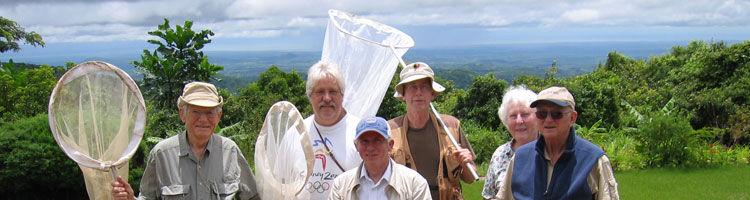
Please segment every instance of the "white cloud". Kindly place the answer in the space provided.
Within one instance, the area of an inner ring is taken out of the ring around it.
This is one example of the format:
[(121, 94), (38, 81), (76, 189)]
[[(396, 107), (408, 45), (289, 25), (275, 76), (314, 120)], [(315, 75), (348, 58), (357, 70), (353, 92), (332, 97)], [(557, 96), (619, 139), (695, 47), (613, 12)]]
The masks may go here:
[[(293, 27), (302, 27), (319, 26), (324, 23), (317, 23), (315, 19), (299, 17), (298, 17), (291, 19), (286, 25), (286, 26)], [(321, 21), (323, 20), (319, 20), (317, 21)]]
[(580, 9), (576, 10), (573, 10), (564, 12), (561, 16), (562, 19), (571, 22), (578, 23), (582, 22), (584, 23), (594, 21), (599, 19), (599, 13), (597, 10), (587, 9)]
[[(5, 17), (18, 22), (29, 30), (41, 33), (47, 42), (122, 40), (141, 40), (148, 31), (152, 30), (166, 18), (170, 19), (172, 24), (181, 24), (185, 20), (194, 20), (194, 29), (210, 29), (216, 33), (216, 37), (240, 37), (265, 38), (299, 34), (302, 30), (316, 27), (325, 28), (328, 9), (339, 9), (396, 27), (411, 26), (442, 26), (449, 28), (456, 26), (477, 26), (489, 29), (505, 28), (562, 27), (714, 27), (750, 27), (750, 1), (722, 0), (590, 0), (568, 1), (514, 0), (425, 0), (409, 1), (387, 0), (380, 1), (364, 0), (339, 1), (333, 0), (310, 1), (306, 0), (164, 0), (118, 1), (67, 0), (61, 1), (43, 0), (13, 1), (0, 2), (0, 12)], [(93, 28), (108, 28), (113, 30), (87, 34)]]

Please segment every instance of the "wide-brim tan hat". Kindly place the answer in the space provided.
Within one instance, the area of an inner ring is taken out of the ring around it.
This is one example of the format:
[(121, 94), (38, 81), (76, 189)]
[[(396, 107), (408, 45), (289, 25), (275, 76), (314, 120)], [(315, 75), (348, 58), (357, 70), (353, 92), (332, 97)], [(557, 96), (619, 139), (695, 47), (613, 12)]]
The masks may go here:
[(219, 106), (223, 104), (223, 98), (219, 95), (217, 90), (213, 84), (202, 82), (192, 82), (185, 85), (182, 96), (178, 97), (178, 108), (181, 108), (183, 105), (188, 104), (203, 107), (215, 107)]
[(404, 89), (403, 85), (407, 83), (426, 78), (429, 78), (432, 83), (432, 87), (433, 91), (439, 94), (445, 90), (445, 87), (434, 81), (434, 71), (426, 63), (420, 62), (416, 62), (408, 65), (401, 71), (400, 76), (400, 81), (395, 87), (396, 93), (395, 91), (394, 97), (403, 102), (403, 95)]
[(554, 86), (543, 90), (537, 95), (537, 99), (529, 105), (533, 108), (543, 101), (547, 101), (563, 107), (570, 107), (575, 110), (575, 102), (574, 98), (570, 92), (564, 87)]

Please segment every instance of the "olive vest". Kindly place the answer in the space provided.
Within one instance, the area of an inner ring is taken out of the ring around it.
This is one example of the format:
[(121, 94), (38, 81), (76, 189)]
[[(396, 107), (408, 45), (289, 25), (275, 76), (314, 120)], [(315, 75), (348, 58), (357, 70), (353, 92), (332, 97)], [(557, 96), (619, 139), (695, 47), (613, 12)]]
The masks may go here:
[[(438, 135), (438, 143), (440, 151), (440, 158), (438, 170), (438, 182), (440, 199), (463, 199), (460, 182), (460, 177), (462, 170), (460, 163), (453, 158), (452, 153), (455, 149), (447, 134), (437, 120), (433, 113), (430, 113), (430, 119), (437, 131)], [(408, 119), (404, 114), (388, 121), (388, 123), (391, 129), (390, 133), (394, 141), (394, 146), (390, 154), (395, 162), (406, 166), (416, 171), (417, 167), (411, 153), (407, 138), (408, 124)], [(453, 137), (460, 142), (459, 135), (460, 123), (458, 119), (452, 116), (441, 114), (443, 121), (453, 134)]]

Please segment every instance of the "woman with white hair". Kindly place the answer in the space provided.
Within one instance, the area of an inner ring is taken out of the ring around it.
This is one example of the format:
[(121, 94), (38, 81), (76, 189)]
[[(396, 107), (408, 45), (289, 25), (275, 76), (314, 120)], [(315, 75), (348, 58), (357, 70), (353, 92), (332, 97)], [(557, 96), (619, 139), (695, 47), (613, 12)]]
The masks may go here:
[(534, 114), (535, 109), (530, 107), (530, 104), (537, 99), (537, 94), (523, 85), (509, 87), (503, 96), (502, 103), (498, 110), (498, 114), (503, 124), (508, 130), (512, 138), (512, 140), (498, 147), (494, 153), (491, 159), (482, 193), (483, 198), (488, 199), (494, 198), (499, 189), (506, 174), (508, 166), (517, 148), (538, 138), (538, 133), (537, 120)]

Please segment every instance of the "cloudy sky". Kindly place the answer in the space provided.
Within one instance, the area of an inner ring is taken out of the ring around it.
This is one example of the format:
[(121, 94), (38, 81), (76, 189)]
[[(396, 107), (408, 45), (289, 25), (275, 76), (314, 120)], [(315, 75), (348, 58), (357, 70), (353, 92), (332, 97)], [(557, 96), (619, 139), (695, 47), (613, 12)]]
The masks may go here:
[(148, 45), (145, 41), (151, 37), (146, 33), (153, 30), (167, 18), (175, 25), (187, 20), (194, 21), (193, 30), (211, 29), (214, 33), (214, 42), (204, 50), (320, 50), (324, 36), (328, 9), (337, 9), (375, 20), (394, 27), (410, 35), (416, 42), (415, 48), (432, 48), (473, 45), (531, 42), (610, 41), (652, 41), (675, 40), (750, 40), (750, 1), (740, 0), (503, 0), (422, 0), (406, 1), (384, 0), (348, 0), (344, 1), (324, 0), (3, 0), (0, 4), (0, 16), (16, 21), (28, 31), (34, 31), (42, 35), (48, 46), (86, 44)]

